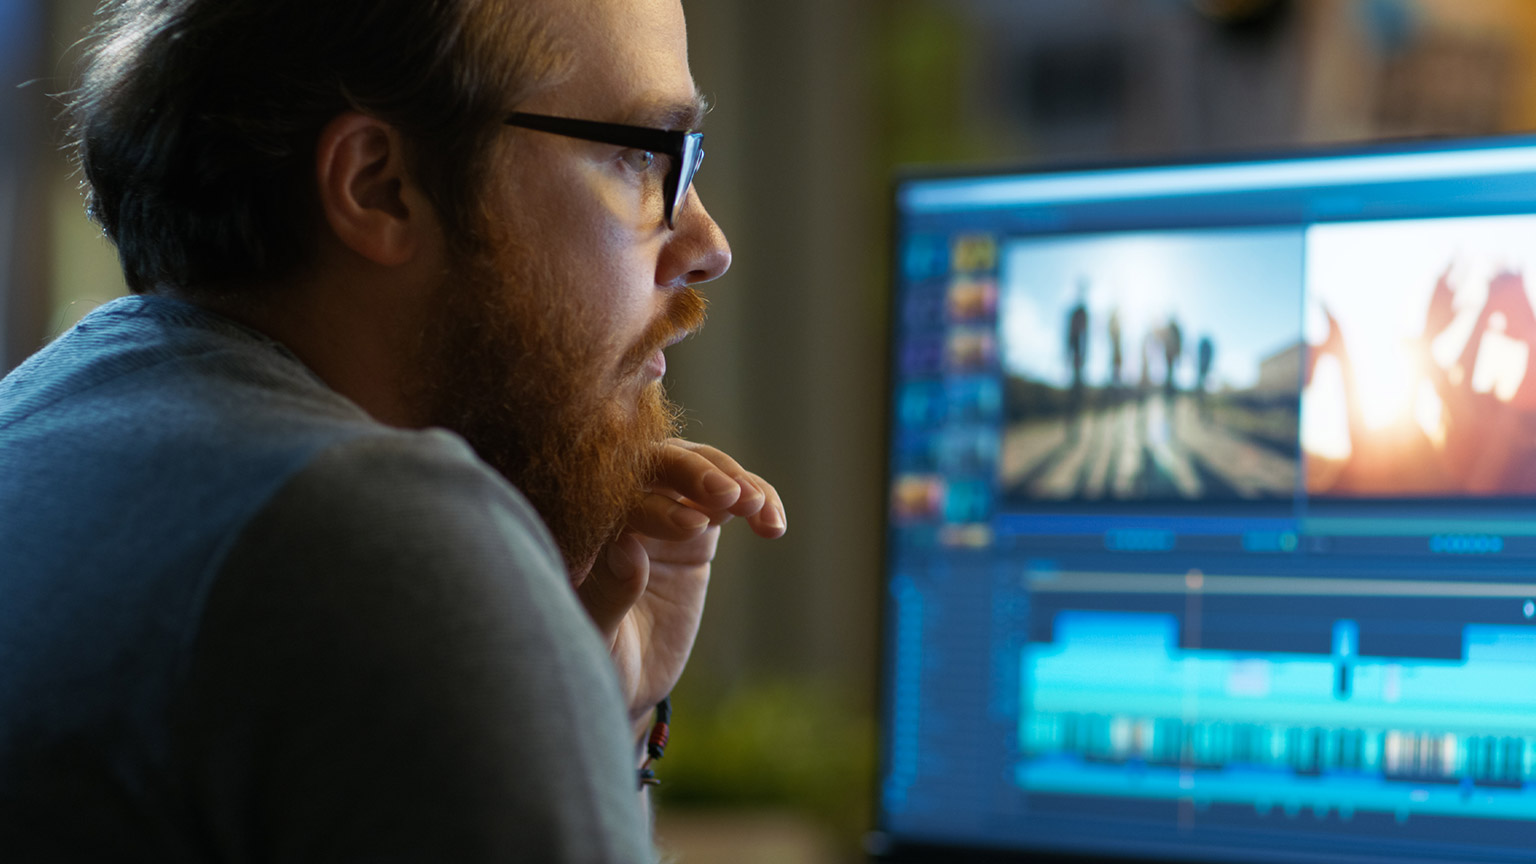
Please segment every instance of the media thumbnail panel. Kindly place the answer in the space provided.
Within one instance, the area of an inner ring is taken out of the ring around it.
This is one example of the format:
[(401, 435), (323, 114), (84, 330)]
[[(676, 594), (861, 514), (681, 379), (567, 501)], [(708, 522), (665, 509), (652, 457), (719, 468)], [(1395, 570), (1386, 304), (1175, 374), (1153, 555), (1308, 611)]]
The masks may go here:
[(1329, 498), (1508, 498), (1536, 494), (1536, 375), (1531, 374), (1536, 321), (1527, 273), (1536, 274), (1536, 216), (1507, 216), (1326, 224), (1307, 231), (1305, 335), (1308, 347), (1301, 404), (1301, 442), (1308, 495)]
[(1036, 502), (1290, 500), (1296, 495), (1299, 480), (1298, 437), (1304, 230), (1288, 227), (1100, 234), (1017, 240), (1005, 246), (999, 278), (999, 359), (1003, 377), (1005, 426), (1002, 434), (999, 485), (1003, 506), (1024, 506)]

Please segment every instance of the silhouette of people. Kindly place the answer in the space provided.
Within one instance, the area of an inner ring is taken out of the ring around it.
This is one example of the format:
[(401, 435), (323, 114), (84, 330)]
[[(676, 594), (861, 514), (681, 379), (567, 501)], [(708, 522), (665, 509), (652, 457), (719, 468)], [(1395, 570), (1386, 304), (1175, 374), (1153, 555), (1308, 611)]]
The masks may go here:
[[(1309, 475), (1322, 479), (1310, 490), (1369, 495), (1469, 493), (1478, 494), (1536, 492), (1536, 376), (1530, 373), (1536, 359), (1536, 318), (1521, 274), (1507, 271), (1496, 274), (1490, 281), (1485, 302), (1455, 362), (1443, 368), (1431, 353), (1431, 345), (1451, 327), (1456, 315), (1449, 265), (1438, 278), (1426, 310), (1423, 332), (1408, 343), (1411, 399), (1397, 422), (1380, 428), (1367, 427), (1361, 399), (1363, 382), (1358, 380), (1339, 323), (1325, 306), (1329, 330), (1323, 344), (1310, 346), (1304, 369), (1304, 386), (1310, 386), (1320, 359), (1332, 355), (1340, 369), (1350, 455), (1329, 474), (1309, 470)], [(1526, 364), (1518, 383), (1501, 396), (1497, 387), (1478, 393), (1478, 367), (1489, 338), (1524, 344)], [(1440, 403), (1438, 442), (1415, 422), (1422, 384), (1428, 381)]]
[(1329, 328), (1323, 343), (1309, 346), (1303, 372), (1303, 387), (1311, 386), (1321, 359), (1332, 356), (1339, 369), (1344, 404), (1349, 456), (1332, 476), (1320, 467), (1309, 465), (1307, 472), (1309, 490), (1377, 494), (1423, 493), (1431, 491), (1439, 481), (1427, 475), (1438, 474), (1438, 463), (1423, 432), (1410, 424), (1395, 424), (1383, 430), (1372, 430), (1367, 425), (1356, 370), (1340, 324), (1326, 304), (1321, 304)]
[(1144, 336), (1141, 344), (1140, 361), (1140, 374), (1138, 384), (1138, 398), (1144, 402), (1151, 387), (1151, 371), (1150, 367), (1152, 352), (1152, 343), (1156, 338), (1156, 333), (1149, 333)]
[(1066, 347), (1072, 375), (1068, 405), (1069, 423), (1069, 435), (1075, 438), (1081, 424), (1084, 396), (1084, 369), (1087, 358), (1089, 318), (1086, 302), (1088, 284), (1086, 280), (1081, 280), (1078, 289), (1078, 300), (1068, 316)]
[(1200, 339), (1197, 349), (1197, 371), (1196, 392), (1199, 414), (1204, 421), (1209, 419), (1209, 404), (1207, 400), (1207, 391), (1210, 373), (1213, 365), (1215, 348), (1213, 341), (1209, 335), (1205, 335)]
[[(1437, 284), (1426, 318), (1425, 334), (1420, 340), (1421, 368), (1434, 386), (1442, 402), (1446, 470), (1468, 493), (1529, 492), (1536, 488), (1536, 410), (1536, 375), (1530, 374), (1536, 359), (1536, 320), (1522, 274), (1504, 271), (1491, 278), (1486, 300), (1461, 353), (1449, 372), (1440, 369), (1429, 356), (1429, 344), (1450, 325), (1452, 288), (1446, 270)], [(1525, 368), (1507, 400), (1498, 396), (1498, 386), (1485, 393), (1475, 390), (1483, 348), (1490, 338), (1524, 344)]]
[(1165, 360), (1165, 376), (1164, 389), (1166, 394), (1171, 396), (1175, 393), (1176, 385), (1175, 376), (1183, 348), (1182, 333), (1176, 319), (1171, 317), (1162, 332), (1161, 337)]
[(1118, 393), (1123, 383), (1122, 375), (1123, 359), (1122, 333), (1118, 308), (1111, 310), (1108, 321), (1108, 333), (1111, 350), (1111, 367), (1110, 384), (1113, 390)]

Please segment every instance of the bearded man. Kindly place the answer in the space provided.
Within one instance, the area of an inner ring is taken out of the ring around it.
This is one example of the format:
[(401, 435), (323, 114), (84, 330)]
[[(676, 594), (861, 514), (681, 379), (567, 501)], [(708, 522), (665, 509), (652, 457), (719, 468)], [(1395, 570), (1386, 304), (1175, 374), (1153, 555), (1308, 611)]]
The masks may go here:
[(664, 348), (703, 324), (704, 303), (695, 286), (726, 271), (730, 249), (690, 184), (702, 158), (702, 101), (690, 76), (679, 0), (120, 0), (105, 9), (71, 110), (90, 211), (116, 245), (132, 296), (102, 306), (0, 383), (0, 850), (9, 861), (636, 861), (652, 857), (636, 775), (652, 711), (679, 678), (694, 641), (720, 525), (739, 516), (764, 538), (784, 533), (784, 509), (773, 487), (717, 449), (675, 439), (678, 410), (663, 398)]

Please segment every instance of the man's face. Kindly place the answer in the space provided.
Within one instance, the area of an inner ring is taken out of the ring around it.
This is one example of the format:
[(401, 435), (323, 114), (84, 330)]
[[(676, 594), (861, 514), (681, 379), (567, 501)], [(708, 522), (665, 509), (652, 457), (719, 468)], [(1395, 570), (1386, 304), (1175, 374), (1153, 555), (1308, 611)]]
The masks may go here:
[[(660, 172), (647, 168), (643, 154), (624, 148), (509, 127), (486, 193), (483, 240), (472, 254), (454, 261), (423, 339), (423, 384), (436, 424), (454, 429), (533, 501), (554, 534), (573, 572), (583, 572), (638, 499), (651, 471), (656, 444), (675, 430), (676, 409), (661, 394), (662, 348), (703, 323), (703, 301), (691, 285), (717, 277), (729, 266), (730, 252), (723, 235), (693, 191), (674, 215), (675, 231), (664, 223)], [(614, 0), (573, 5), (551, 0), (548, 13), (573, 54), (572, 75), (517, 107), (526, 112), (662, 128), (687, 128), (698, 106), (687, 60), (681, 8), (675, 0)]]
[[(661, 188), (663, 155), (648, 169), (643, 152), (524, 129), (509, 129), (505, 137), (508, 149), (503, 159), (505, 218), (525, 245), (544, 250), (573, 290), (567, 300), (595, 325), (593, 350), (605, 355), (607, 383), (636, 389), (659, 379), (666, 365), (658, 352), (634, 357), (647, 325), (656, 320), (672, 296), (691, 284), (716, 278), (730, 265), (730, 251), (724, 237), (693, 191), (675, 215), (675, 231), (664, 226)], [(547, 0), (545, 5), (557, 31), (573, 52), (572, 75), (517, 107), (524, 112), (670, 129), (697, 125), (700, 104), (689, 69), (682, 8), (676, 0), (601, 0), (581, 3)]]

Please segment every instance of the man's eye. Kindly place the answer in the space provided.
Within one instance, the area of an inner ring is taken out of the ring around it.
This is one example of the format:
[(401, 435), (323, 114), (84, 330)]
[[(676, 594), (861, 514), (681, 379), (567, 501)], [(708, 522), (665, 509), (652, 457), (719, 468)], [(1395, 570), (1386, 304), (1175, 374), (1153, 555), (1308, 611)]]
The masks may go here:
[(626, 165), (636, 172), (645, 172), (652, 168), (656, 161), (656, 154), (651, 151), (632, 149), (626, 151), (623, 159)]

